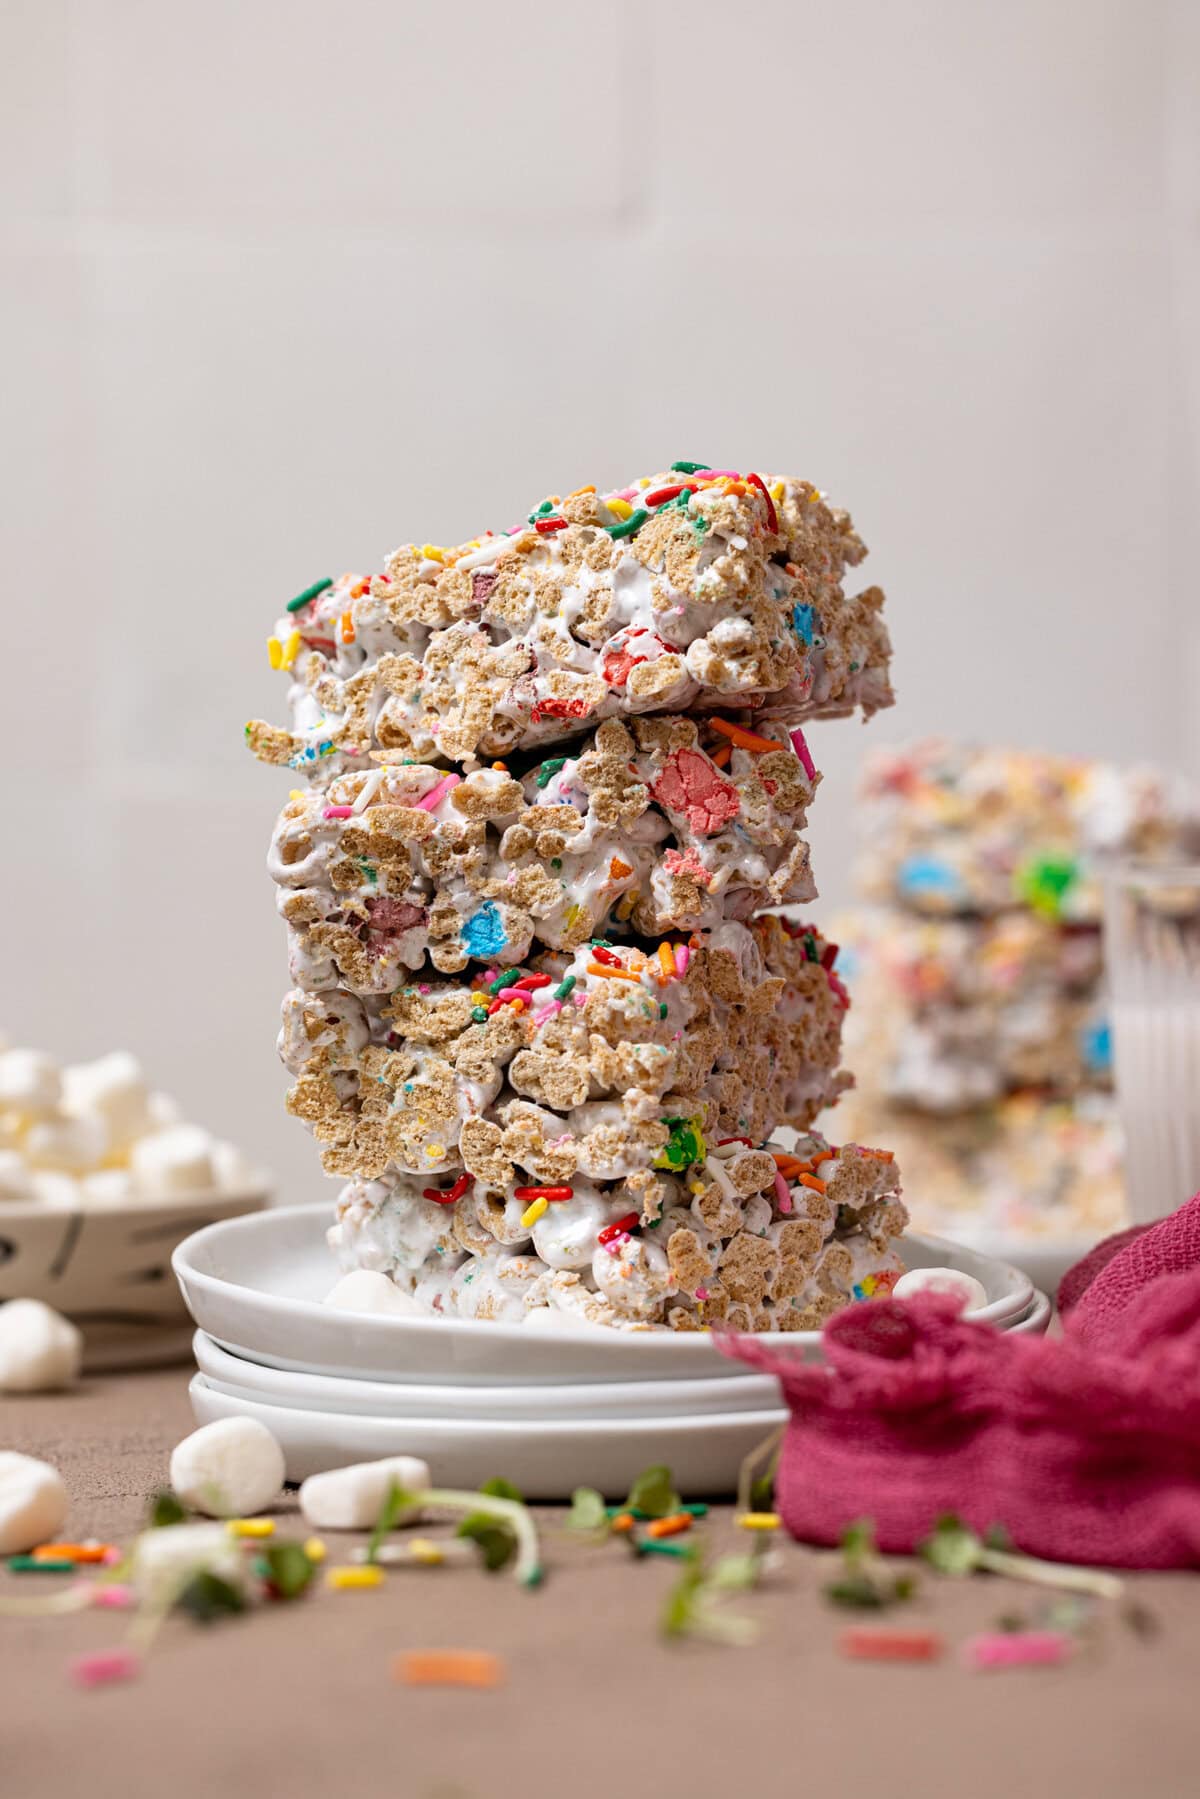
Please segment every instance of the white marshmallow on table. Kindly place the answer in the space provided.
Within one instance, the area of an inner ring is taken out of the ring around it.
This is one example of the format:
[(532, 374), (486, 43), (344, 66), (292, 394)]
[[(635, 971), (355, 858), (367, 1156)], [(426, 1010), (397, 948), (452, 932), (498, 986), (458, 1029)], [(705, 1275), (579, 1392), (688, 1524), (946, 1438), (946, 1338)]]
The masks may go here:
[(36, 1195), (26, 1162), (21, 1153), (14, 1149), (2, 1149), (0, 1153), (0, 1205), (9, 1202), (31, 1201)]
[(328, 1307), (367, 1315), (426, 1316), (425, 1309), (412, 1295), (405, 1293), (388, 1277), (380, 1271), (359, 1268), (348, 1273), (339, 1280), (322, 1302)]
[(11, 1109), (28, 1115), (41, 1116), (53, 1113), (58, 1106), (61, 1094), (61, 1076), (56, 1062), (46, 1052), (17, 1048), (0, 1053), (0, 1111)]
[(83, 1344), (82, 1333), (63, 1316), (39, 1300), (31, 1298), (16, 1298), (0, 1306), (0, 1392), (25, 1393), (52, 1391), (69, 1385), (79, 1375)]
[(207, 1132), (198, 1126), (177, 1125), (138, 1140), (133, 1147), (130, 1159), (130, 1172), (135, 1189), (146, 1197), (164, 1197), (211, 1188), (216, 1180), (212, 1155), (213, 1143)]
[(30, 1166), (78, 1175), (94, 1168), (104, 1159), (109, 1147), (109, 1132), (105, 1121), (97, 1115), (63, 1115), (33, 1123), (24, 1140), (24, 1153)]
[(69, 1502), (65, 1486), (59, 1473), (47, 1463), (14, 1451), (0, 1451), (0, 1555), (20, 1554), (52, 1540), (58, 1535), (67, 1517)]
[(94, 1061), (65, 1068), (62, 1075), (63, 1107), (68, 1113), (103, 1119), (111, 1149), (119, 1154), (133, 1141), (154, 1127), (149, 1108), (149, 1088), (140, 1064), (129, 1051), (115, 1051)]
[(236, 1539), (232, 1538), (222, 1523), (184, 1523), (147, 1530), (137, 1540), (133, 1551), (132, 1582), (141, 1600), (163, 1606), (172, 1604), (195, 1576), (208, 1571), (239, 1591), (244, 1591), (247, 1564)]
[(79, 1208), (82, 1196), (81, 1182), (70, 1175), (55, 1171), (36, 1169), (30, 1174), (35, 1197), (41, 1205), (58, 1210), (74, 1210)]
[[(424, 1492), (431, 1486), (430, 1470), (425, 1462), (413, 1457), (397, 1456), (327, 1471), (309, 1477), (299, 1488), (299, 1502), (302, 1513), (309, 1524), (316, 1529), (368, 1529), (376, 1524), (393, 1483), (407, 1492)], [(411, 1522), (420, 1515), (420, 1507), (412, 1507), (398, 1513), (395, 1523)]]
[(922, 1293), (932, 1293), (954, 1297), (960, 1300), (960, 1311), (973, 1311), (988, 1304), (987, 1290), (977, 1279), (962, 1271), (948, 1267), (928, 1267), (907, 1271), (896, 1283), (892, 1290), (892, 1297), (902, 1299)]
[(260, 1512), (278, 1498), (285, 1476), (285, 1459), (281, 1446), (265, 1425), (249, 1417), (231, 1417), (205, 1425), (183, 1439), (172, 1452), (169, 1471), (171, 1488), (185, 1505), (216, 1518), (242, 1517)]

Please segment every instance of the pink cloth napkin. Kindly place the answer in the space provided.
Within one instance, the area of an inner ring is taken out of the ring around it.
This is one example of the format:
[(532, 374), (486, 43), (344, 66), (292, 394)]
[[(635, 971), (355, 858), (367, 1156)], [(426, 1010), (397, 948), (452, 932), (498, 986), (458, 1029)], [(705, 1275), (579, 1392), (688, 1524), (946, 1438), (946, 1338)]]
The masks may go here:
[(869, 1515), (885, 1552), (911, 1552), (944, 1512), (955, 1512), (979, 1532), (1000, 1523), (1021, 1550), (1050, 1559), (1148, 1569), (1200, 1566), (1200, 1199), (1200, 1194), (1170, 1218), (1102, 1244), (1066, 1277), (1062, 1339), (1016, 1337), (959, 1319), (945, 1298), (879, 1299), (851, 1306), (831, 1319), (824, 1332), (826, 1365), (806, 1365), (750, 1336), (725, 1337), (724, 1351), (779, 1377), (791, 1413), (777, 1479), (777, 1504), (789, 1532), (806, 1541), (833, 1545), (849, 1521)]

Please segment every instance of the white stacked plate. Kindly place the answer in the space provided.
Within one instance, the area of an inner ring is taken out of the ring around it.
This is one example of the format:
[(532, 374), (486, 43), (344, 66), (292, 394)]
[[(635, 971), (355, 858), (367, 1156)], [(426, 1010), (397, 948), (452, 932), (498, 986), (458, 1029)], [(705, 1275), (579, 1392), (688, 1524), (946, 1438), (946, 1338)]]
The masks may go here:
[[(642, 1467), (666, 1461), (684, 1497), (731, 1492), (741, 1460), (785, 1418), (777, 1382), (723, 1356), (706, 1334), (628, 1333), (577, 1327), (558, 1332), (474, 1321), (364, 1315), (336, 1310), (321, 1303), (337, 1277), (324, 1242), (328, 1207), (288, 1207), (212, 1225), (180, 1244), (172, 1260), (185, 1300), (198, 1326), (194, 1346), (199, 1371), (191, 1383), (192, 1408), (201, 1423), (233, 1415), (254, 1416), (269, 1426), (284, 1447), (290, 1481), (350, 1461), (408, 1452), (428, 1460), (440, 1485), (473, 1486), (496, 1474), (511, 1480), (530, 1498), (561, 1499), (583, 1484), (620, 1499)], [(955, 1265), (983, 1282), (989, 1303), (971, 1315), (1009, 1332), (1041, 1333), (1050, 1321), (1050, 1302), (1013, 1266), (935, 1238), (905, 1239), (908, 1266)], [(791, 1356), (820, 1359), (820, 1336), (814, 1332), (767, 1337)]]

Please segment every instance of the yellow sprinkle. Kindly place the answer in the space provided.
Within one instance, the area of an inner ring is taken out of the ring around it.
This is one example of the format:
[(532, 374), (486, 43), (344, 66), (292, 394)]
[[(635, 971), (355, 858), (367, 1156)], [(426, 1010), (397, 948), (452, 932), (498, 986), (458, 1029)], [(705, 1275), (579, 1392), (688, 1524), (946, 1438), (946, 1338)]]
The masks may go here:
[(374, 1565), (354, 1566), (343, 1565), (329, 1568), (324, 1579), (327, 1587), (337, 1590), (376, 1588), (382, 1584), (384, 1577), (382, 1569)]
[(739, 1527), (747, 1530), (762, 1531), (774, 1531), (778, 1529), (780, 1524), (779, 1515), (774, 1513), (748, 1512), (738, 1516), (736, 1521)]
[(426, 559), (441, 561), (445, 561), (445, 551), (442, 547), (429, 544), (422, 545), (422, 556)]
[(633, 507), (629, 502), (613, 497), (605, 502), (609, 510), (617, 515), (619, 519), (626, 520), (632, 515)]
[(275, 1521), (268, 1518), (227, 1519), (226, 1526), (227, 1532), (232, 1536), (240, 1538), (267, 1538), (275, 1533)]
[(548, 1209), (548, 1200), (542, 1195), (531, 1202), (522, 1215), (521, 1220), (522, 1227), (528, 1229), (532, 1227)]
[(270, 666), (274, 670), (279, 670), (282, 664), (283, 646), (277, 636), (271, 636), (267, 642), (267, 646)]
[(445, 1558), (444, 1552), (438, 1544), (429, 1539), (415, 1538), (409, 1544), (409, 1552), (412, 1559), (424, 1565), (435, 1566), (443, 1565)]
[(623, 897), (616, 910), (616, 917), (623, 922), (630, 916), (637, 902), (638, 890), (633, 889)]
[(783, 481), (778, 481), (773, 484), (769, 490), (772, 498), (777, 504), (783, 501), (785, 490)]
[(704, 1193), (706, 1190), (705, 1184), (699, 1180), (694, 1180), (689, 1183), (689, 1189), (693, 1194), (698, 1196)]
[(282, 648), (282, 653), (279, 667), (284, 670), (290, 670), (301, 645), (301, 638), (299, 630), (293, 630)]
[(304, 1553), (312, 1563), (320, 1563), (326, 1558), (327, 1552), (326, 1546), (320, 1538), (313, 1536), (306, 1540), (303, 1546)]
[(289, 799), (294, 800), (304, 799), (306, 797), (304, 790), (296, 789), (289, 790)]
[(650, 477), (639, 477), (636, 484), (642, 489), (647, 489), (650, 485)]

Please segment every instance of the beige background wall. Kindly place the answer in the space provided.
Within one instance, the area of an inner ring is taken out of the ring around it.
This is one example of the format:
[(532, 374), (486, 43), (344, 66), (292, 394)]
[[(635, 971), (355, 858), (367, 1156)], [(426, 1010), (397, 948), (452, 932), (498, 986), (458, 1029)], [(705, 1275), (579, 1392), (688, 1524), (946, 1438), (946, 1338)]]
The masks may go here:
[(240, 742), (243, 719), (282, 707), (263, 644), (280, 603), (316, 576), (377, 561), (404, 538), (455, 541), (580, 481), (615, 482), (681, 456), (809, 474), (852, 508), (889, 596), (903, 704), (873, 725), (814, 732), (827, 781), (813, 837), (827, 905), (846, 894), (854, 772), (866, 743), (937, 729), (1200, 767), (1200, 632), (1194, 571), (1200, 303), (1200, 8), (1186, 0), (877, 0), (495, 5), (414, 6), (383, 0), (4, 0), (0, 21), (5, 793), (3, 1023), (12, 1034), (78, 1055), (129, 1042), (200, 1117), (273, 1162), (297, 1197), (320, 1188), (302, 1128), (284, 1117), (272, 1039), (285, 966), (262, 858), (286, 778), (251, 763)]

